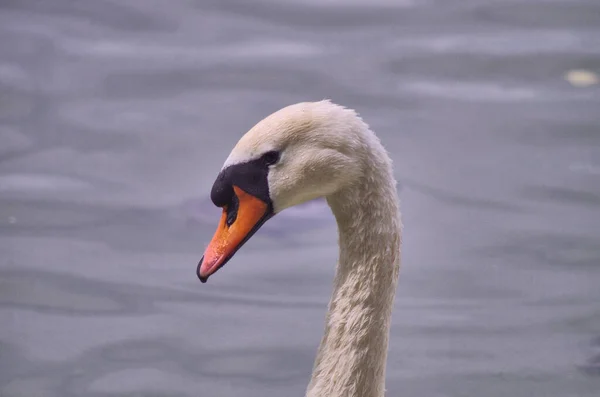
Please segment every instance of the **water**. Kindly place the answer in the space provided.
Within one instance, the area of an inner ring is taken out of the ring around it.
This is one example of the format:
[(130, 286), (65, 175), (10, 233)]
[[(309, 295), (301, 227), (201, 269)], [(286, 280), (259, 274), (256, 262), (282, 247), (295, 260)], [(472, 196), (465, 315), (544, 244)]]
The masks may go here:
[(125, 1), (3, 0), (0, 6), (0, 393), (3, 397), (212, 396), (303, 396), (322, 329), (337, 254), (335, 224), (324, 203), (318, 201), (276, 216), (251, 240), (228, 266), (203, 286), (195, 277), (195, 267), (220, 215), (207, 198), (214, 178), (236, 140), (258, 120), (286, 104), (327, 98), (357, 109), (379, 135), (394, 158), (405, 224), (403, 266), (393, 319), (387, 383), (389, 396), (599, 396), (600, 376), (600, 86), (574, 87), (563, 78), (570, 69), (600, 70), (600, 4), (596, 1), (538, 0), (254, 1), (129, 0)]

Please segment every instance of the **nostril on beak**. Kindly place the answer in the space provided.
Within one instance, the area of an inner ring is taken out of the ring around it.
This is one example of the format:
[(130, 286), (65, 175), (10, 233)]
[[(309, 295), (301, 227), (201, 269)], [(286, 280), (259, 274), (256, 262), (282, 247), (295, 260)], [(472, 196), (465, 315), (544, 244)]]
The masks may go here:
[(226, 220), (227, 226), (231, 226), (235, 221), (237, 217), (239, 206), (239, 201), (235, 193), (232, 197), (232, 199), (231, 203), (227, 206), (226, 211), (227, 209), (227, 218)]

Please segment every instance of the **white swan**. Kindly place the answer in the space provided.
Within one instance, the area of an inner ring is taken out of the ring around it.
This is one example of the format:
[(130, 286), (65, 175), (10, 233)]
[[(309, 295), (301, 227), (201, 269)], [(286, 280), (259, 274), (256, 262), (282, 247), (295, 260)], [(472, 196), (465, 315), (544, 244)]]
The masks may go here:
[(326, 101), (291, 105), (276, 112), (261, 121), (242, 137), (227, 159), (212, 189), (211, 197), (216, 206), (223, 207), (223, 214), (217, 230), (198, 265), (197, 274), (202, 282), (226, 263), (248, 238), (270, 217), (287, 208), (318, 197), (325, 196), (338, 224), (340, 253), (325, 329), (306, 396), (313, 397), (381, 397), (385, 390), (385, 372), (391, 314), (400, 264), (401, 224), (396, 187), (390, 159), (377, 137), (353, 111)]

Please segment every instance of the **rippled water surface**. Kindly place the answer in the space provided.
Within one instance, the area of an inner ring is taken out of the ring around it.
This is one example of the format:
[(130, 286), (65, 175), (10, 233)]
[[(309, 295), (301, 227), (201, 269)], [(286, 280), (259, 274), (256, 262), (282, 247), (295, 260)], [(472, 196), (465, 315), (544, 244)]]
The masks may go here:
[(327, 98), (357, 109), (379, 135), (394, 158), (405, 224), (403, 263), (392, 328), (387, 387), (389, 396), (565, 397), (600, 396), (600, 86), (576, 87), (563, 78), (573, 68), (600, 72), (600, 3), (594, 0), (398, 0), (394, 1), (90, 0), (2, 0), (0, 8), (0, 391), (2, 397), (217, 396), (303, 396), (322, 329), (337, 253), (335, 223), (321, 200), (284, 212), (268, 223), (225, 269), (204, 286), (195, 279), (195, 267), (220, 215), (207, 198), (214, 178), (236, 140), (260, 118), (289, 103)]

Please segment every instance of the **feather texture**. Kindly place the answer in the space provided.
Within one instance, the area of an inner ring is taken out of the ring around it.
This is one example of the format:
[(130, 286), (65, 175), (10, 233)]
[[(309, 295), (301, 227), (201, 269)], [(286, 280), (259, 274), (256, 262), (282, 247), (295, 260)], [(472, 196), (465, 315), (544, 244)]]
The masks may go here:
[(385, 391), (385, 375), (391, 314), (400, 265), (401, 233), (402, 228), (396, 186), (390, 158), (377, 137), (354, 111), (327, 101), (294, 104), (280, 110), (261, 121), (242, 137), (226, 161), (224, 167), (254, 159), (271, 150), (281, 151), (280, 162), (270, 168), (268, 177), (269, 191), (275, 212), (318, 197), (325, 197), (335, 216), (338, 226), (340, 252), (329, 310), (326, 317), (324, 334), (317, 355), (312, 376), (306, 393), (306, 397), (382, 397)]

